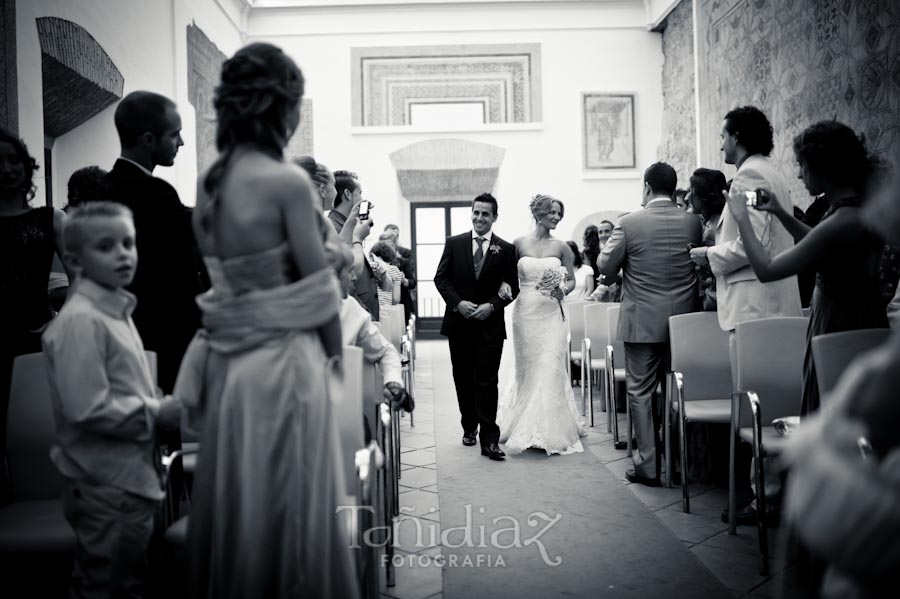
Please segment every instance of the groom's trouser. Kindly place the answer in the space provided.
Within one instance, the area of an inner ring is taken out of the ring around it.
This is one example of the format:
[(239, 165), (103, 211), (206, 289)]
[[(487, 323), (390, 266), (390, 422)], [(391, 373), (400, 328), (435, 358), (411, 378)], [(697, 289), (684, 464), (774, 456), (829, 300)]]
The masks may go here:
[(453, 375), (461, 416), (461, 422), (464, 433), (473, 433), (478, 427), (481, 445), (499, 442), (499, 428), (496, 423), (496, 417), (498, 397), (498, 374), (503, 346), (503, 339), (486, 338), (477, 331), (470, 333), (458, 333), (449, 337), (449, 343)]
[(650, 478), (659, 477), (658, 444), (658, 434), (660, 419), (660, 406), (664, 404), (663, 398), (656, 397), (657, 384), (664, 383), (666, 373), (670, 370), (671, 358), (669, 343), (635, 343), (625, 342), (626, 383), (627, 393), (637, 447), (632, 454), (636, 474)]

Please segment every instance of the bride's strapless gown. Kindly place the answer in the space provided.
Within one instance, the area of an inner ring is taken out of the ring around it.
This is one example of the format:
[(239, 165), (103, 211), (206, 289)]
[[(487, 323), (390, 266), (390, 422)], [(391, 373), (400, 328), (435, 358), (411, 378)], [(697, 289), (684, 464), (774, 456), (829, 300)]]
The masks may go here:
[[(501, 389), (498, 405), (498, 424), (501, 430), (501, 440), (507, 453), (514, 454), (533, 447), (543, 449), (550, 455), (583, 452), (583, 447), (579, 437), (586, 435), (584, 425), (580, 420), (566, 366), (567, 323), (563, 321), (558, 300), (539, 293), (536, 286), (545, 271), (562, 267), (558, 257), (535, 258), (526, 256), (519, 259), (517, 266), (520, 290), (512, 310), (512, 334), (515, 361), (514, 374), (507, 372), (500, 379), (508, 379)], [(563, 309), (568, 313), (563, 301)]]

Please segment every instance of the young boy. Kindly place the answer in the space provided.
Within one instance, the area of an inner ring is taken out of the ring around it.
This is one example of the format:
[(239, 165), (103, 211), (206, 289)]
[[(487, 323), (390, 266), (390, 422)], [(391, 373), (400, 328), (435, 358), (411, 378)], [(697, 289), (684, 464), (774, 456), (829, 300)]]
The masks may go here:
[(47, 362), (58, 441), (50, 456), (65, 478), (62, 508), (77, 537), (71, 596), (142, 596), (147, 550), (153, 529), (155, 512), (164, 494), (154, 454), (154, 427), (173, 428), (180, 423), (180, 403), (170, 397), (159, 399), (143, 345), (130, 316), (136, 304), (135, 297), (121, 288), (131, 283), (137, 264), (133, 218), (129, 208), (110, 202), (89, 202), (74, 210), (68, 217), (64, 232), (65, 259), (72, 270), (80, 275), (76, 290), (41, 338)]

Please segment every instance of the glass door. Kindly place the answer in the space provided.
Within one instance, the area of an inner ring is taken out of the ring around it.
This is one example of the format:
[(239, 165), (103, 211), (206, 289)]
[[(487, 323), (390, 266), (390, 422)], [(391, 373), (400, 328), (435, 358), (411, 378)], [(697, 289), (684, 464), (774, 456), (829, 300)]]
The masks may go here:
[(471, 202), (447, 202), (443, 203), (411, 204), (411, 224), (412, 248), (418, 280), (417, 287), (417, 315), (418, 333), (420, 337), (431, 338), (439, 336), (440, 327), (446, 305), (436, 288), (434, 278), (447, 237), (465, 232), (471, 228)]

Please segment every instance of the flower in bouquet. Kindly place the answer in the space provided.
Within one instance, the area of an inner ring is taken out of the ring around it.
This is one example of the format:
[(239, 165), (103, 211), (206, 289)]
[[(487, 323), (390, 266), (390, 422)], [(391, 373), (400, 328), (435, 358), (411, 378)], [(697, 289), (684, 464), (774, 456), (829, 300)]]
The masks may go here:
[[(537, 290), (544, 296), (551, 297), (554, 290), (560, 288), (563, 281), (563, 277), (559, 269), (550, 268), (545, 271), (536, 285)], [(565, 317), (561, 299), (557, 298), (562, 318), (565, 322)]]

